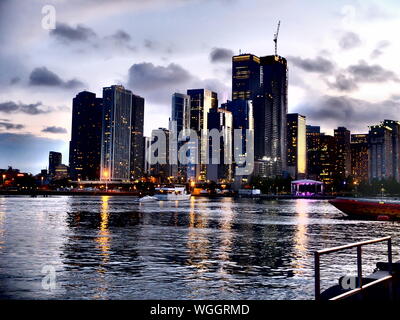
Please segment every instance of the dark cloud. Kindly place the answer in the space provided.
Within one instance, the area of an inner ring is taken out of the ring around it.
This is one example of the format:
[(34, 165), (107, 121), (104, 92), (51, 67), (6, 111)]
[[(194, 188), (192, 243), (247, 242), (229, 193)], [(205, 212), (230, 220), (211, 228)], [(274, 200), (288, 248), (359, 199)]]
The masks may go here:
[(213, 48), (210, 54), (210, 61), (213, 63), (230, 63), (234, 54), (232, 50), (224, 48)]
[(372, 52), (370, 56), (373, 59), (375, 59), (379, 57), (384, 53), (384, 49), (390, 46), (390, 42), (384, 40), (379, 42), (376, 47)]
[(356, 33), (352, 32), (347, 32), (340, 38), (339, 43), (340, 47), (345, 50), (347, 50), (355, 48), (360, 46), (362, 42), (360, 38)]
[(56, 140), (38, 137), (31, 134), (23, 134), (7, 133), (0, 133), (0, 168), (7, 168), (7, 166), (12, 166), (28, 172), (37, 173), (42, 169), (46, 167), (48, 162), (48, 151), (53, 150), (63, 150), (65, 147), (65, 142), (61, 140)]
[(20, 124), (16, 124), (12, 123), (8, 120), (4, 119), (0, 119), (0, 129), (13, 130), (20, 130), (24, 128), (25, 126)]
[(58, 75), (44, 67), (38, 67), (33, 70), (30, 75), (29, 80), (29, 84), (33, 86), (46, 86), (61, 87), (71, 89), (81, 87), (84, 85), (80, 80), (74, 79), (66, 81), (62, 80)]
[(150, 89), (155, 90), (159, 89), (168, 88), (172, 86), (180, 86), (190, 81), (192, 77), (188, 71), (177, 64), (172, 63), (165, 67), (163, 66), (156, 66), (151, 63), (140, 63), (132, 65), (129, 71), (129, 84), (132, 88), (142, 90), (146, 90)]
[(334, 83), (327, 81), (328, 86), (332, 89), (337, 89), (335, 90), (346, 92), (353, 91), (357, 89), (358, 89), (358, 85), (352, 77), (349, 77), (342, 73), (336, 75)]
[(75, 27), (76, 28), (72, 27), (67, 24), (63, 23), (57, 23), (56, 28), (50, 31), (50, 35), (66, 43), (71, 42), (83, 42), (97, 37), (96, 33), (91, 29), (80, 24)]
[(21, 78), (19, 77), (15, 77), (10, 80), (10, 84), (13, 85), (21, 81)]
[(400, 117), (398, 113), (400, 106), (400, 101), (392, 99), (392, 97), (386, 100), (374, 103), (363, 100), (352, 98), (348, 96), (323, 96), (316, 99), (309, 99), (310, 102), (298, 107), (298, 111), (300, 111), (307, 115), (308, 122), (320, 123), (334, 127), (341, 126), (345, 126), (354, 130), (363, 131), (367, 131), (369, 125), (374, 125), (385, 119), (400, 120)]
[(19, 113), (23, 113), (31, 115), (35, 115), (48, 113), (52, 111), (49, 107), (44, 107), (42, 103), (38, 102), (33, 104), (24, 104), (20, 102), (16, 103), (12, 101), (8, 101), (6, 102), (0, 103), (0, 112), (8, 114)]
[(347, 69), (348, 73), (353, 77), (355, 81), (360, 82), (367, 82), (372, 83), (376, 82), (378, 83), (390, 81), (394, 81), (398, 82), (399, 80), (398, 76), (394, 72), (385, 69), (381, 66), (376, 64), (374, 65), (368, 65), (365, 61), (361, 60), (358, 64), (349, 66)]
[(292, 56), (289, 56), (288, 59), (290, 63), (299, 68), (307, 72), (320, 73), (324, 74), (333, 72), (335, 68), (335, 65), (329, 60), (323, 57), (316, 57), (315, 59), (311, 59)]
[(212, 90), (221, 93), (229, 90), (227, 87), (217, 79), (210, 79), (202, 80), (188, 72), (188, 71), (178, 64), (172, 63), (166, 66), (157, 66), (151, 63), (142, 62), (131, 66), (128, 75), (128, 87), (139, 94), (143, 95), (151, 102), (155, 103), (170, 104), (171, 95), (175, 92), (181, 91), (185, 92), (188, 88), (203, 88)]
[(113, 38), (114, 40), (123, 41), (131, 41), (131, 36), (129, 34), (122, 30), (118, 30), (110, 37)]
[(51, 127), (47, 127), (42, 130), (42, 132), (48, 133), (59, 134), (63, 134), (67, 133), (67, 130), (65, 128), (53, 126), (49, 126)]

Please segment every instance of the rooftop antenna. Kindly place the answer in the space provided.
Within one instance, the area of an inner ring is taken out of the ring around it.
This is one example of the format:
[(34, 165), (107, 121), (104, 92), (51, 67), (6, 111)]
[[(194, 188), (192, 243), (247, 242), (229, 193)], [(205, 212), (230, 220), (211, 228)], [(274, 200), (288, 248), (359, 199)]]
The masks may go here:
[(278, 24), (277, 30), (274, 36), (274, 40), (273, 40), (275, 44), (275, 56), (279, 55), (277, 53), (277, 46), (279, 33), (280, 29), (281, 21), (279, 21)]

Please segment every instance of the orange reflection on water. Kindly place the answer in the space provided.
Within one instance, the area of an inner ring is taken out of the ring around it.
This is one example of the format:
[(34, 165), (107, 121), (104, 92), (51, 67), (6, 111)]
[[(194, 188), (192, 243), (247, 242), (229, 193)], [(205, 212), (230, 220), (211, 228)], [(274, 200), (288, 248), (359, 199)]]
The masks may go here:
[(98, 238), (97, 236), (96, 241), (98, 245), (97, 247), (101, 250), (101, 254), (103, 263), (107, 263), (109, 261), (109, 257), (110, 253), (109, 254), (110, 246), (110, 236), (108, 227), (109, 219), (109, 204), (108, 202), (110, 197), (108, 196), (103, 196), (102, 199), (101, 211), (100, 216), (100, 228)]
[(97, 293), (92, 297), (95, 299), (102, 299), (107, 298), (108, 286), (107, 281), (105, 277), (106, 270), (105, 265), (109, 262), (110, 256), (110, 235), (108, 227), (109, 225), (109, 204), (108, 202), (110, 198), (109, 196), (102, 196), (101, 200), (102, 199), (100, 215), (100, 226), (97, 239), (96, 237), (97, 248), (101, 251), (101, 261), (97, 270), (98, 276), (97, 280), (98, 284), (97, 289)]

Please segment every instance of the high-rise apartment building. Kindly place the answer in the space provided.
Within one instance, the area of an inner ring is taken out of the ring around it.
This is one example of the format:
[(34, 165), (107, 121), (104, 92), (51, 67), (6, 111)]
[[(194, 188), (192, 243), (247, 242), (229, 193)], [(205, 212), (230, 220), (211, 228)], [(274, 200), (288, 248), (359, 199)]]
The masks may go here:
[(288, 171), (292, 178), (299, 179), (303, 179), (306, 177), (307, 159), (306, 126), (306, 117), (299, 114), (287, 114), (287, 163)]
[(102, 126), (101, 173), (101, 180), (118, 181), (129, 181), (131, 176), (131, 154), (132, 132), (131, 128), (132, 114), (132, 92), (119, 85), (103, 88), (103, 101), (104, 105), (103, 109)]
[(103, 99), (98, 97), (93, 93), (84, 91), (77, 94), (73, 100), (72, 121), (72, 125), (69, 158), (69, 162), (71, 179), (75, 180), (99, 180), (100, 176), (101, 143), (102, 131)]

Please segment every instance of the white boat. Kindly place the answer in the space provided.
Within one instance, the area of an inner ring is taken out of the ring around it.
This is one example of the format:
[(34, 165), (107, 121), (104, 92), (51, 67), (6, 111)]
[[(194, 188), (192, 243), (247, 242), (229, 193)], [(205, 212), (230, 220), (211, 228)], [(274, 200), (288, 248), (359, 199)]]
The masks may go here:
[(183, 201), (188, 200), (191, 198), (191, 194), (188, 194), (185, 187), (175, 187), (171, 188), (165, 187), (161, 187), (163, 188), (155, 188), (156, 192), (154, 196), (156, 198), (161, 201)]
[(140, 204), (141, 203), (152, 202), (158, 201), (159, 200), (155, 197), (151, 196), (146, 196), (139, 199)]

